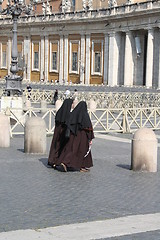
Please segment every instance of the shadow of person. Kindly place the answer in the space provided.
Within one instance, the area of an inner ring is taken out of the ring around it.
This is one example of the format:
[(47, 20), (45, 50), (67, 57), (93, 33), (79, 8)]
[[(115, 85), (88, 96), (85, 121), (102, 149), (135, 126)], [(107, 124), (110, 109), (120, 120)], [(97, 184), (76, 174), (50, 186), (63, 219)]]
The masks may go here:
[(48, 158), (42, 158), (38, 160), (44, 165), (44, 166), (48, 168), (52, 168), (52, 167), (48, 165)]
[(117, 164), (119, 165), (115, 165), (121, 168), (128, 169), (126, 170), (131, 170), (131, 166), (126, 164)]
[(24, 153), (24, 149), (17, 149), (17, 151)]

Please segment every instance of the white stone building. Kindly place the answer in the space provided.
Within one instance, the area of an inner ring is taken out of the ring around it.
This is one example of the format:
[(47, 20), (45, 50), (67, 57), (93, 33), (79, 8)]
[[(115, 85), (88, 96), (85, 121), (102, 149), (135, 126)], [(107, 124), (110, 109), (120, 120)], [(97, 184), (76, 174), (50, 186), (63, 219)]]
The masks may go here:
[[(137, 3), (128, 2), (122, 6), (114, 5), (108, 8), (96, 10), (85, 10), (73, 12), (67, 12), (51, 14), (33, 16), (24, 16), (19, 18), (18, 23), (18, 49), (20, 73), (24, 80), (33, 81), (52, 81), (59, 80), (59, 83), (68, 82), (84, 84), (104, 84), (110, 86), (133, 86), (160, 87), (160, 1), (152, 1)], [(4, 18), (0, 17), (0, 77), (3, 78), (6, 74), (10, 74), (12, 33), (12, 23), (11, 18)]]

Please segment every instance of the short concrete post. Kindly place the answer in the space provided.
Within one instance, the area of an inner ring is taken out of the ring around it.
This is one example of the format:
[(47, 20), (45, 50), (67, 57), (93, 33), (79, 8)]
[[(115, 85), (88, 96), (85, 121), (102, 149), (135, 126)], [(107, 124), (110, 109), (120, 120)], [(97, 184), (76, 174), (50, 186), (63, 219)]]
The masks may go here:
[(45, 154), (46, 152), (46, 125), (44, 120), (39, 117), (32, 117), (27, 120), (25, 125), (25, 129), (24, 134), (25, 132), (24, 139), (24, 152), (27, 153)]
[(55, 104), (56, 112), (57, 112), (62, 105), (63, 102), (59, 99), (58, 99)]
[(41, 113), (45, 113), (47, 109), (47, 102), (45, 100), (41, 100)]
[(10, 147), (10, 125), (9, 118), (3, 114), (1, 112), (0, 115), (0, 147)]
[(157, 172), (157, 141), (155, 133), (154, 134), (153, 130), (146, 128), (141, 128), (135, 132), (132, 142), (131, 162), (131, 169), (135, 171), (142, 171), (153, 172)]

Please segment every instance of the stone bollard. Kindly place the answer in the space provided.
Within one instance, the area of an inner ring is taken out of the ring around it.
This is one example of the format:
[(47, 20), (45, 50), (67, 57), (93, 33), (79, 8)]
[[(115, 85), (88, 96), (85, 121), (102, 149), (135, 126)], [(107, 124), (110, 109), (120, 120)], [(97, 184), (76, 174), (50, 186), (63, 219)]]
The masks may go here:
[(95, 112), (96, 111), (97, 105), (96, 101), (95, 101), (91, 99), (89, 102), (89, 109), (93, 112)]
[(1, 112), (0, 115), (0, 147), (10, 147), (10, 125), (9, 118), (3, 114)]
[(63, 102), (59, 99), (58, 99), (55, 104), (56, 112), (57, 112), (62, 105)]
[(146, 128), (141, 128), (135, 132), (132, 142), (131, 161), (131, 169), (135, 171), (142, 171), (153, 172), (157, 172), (157, 141), (155, 133), (154, 134), (153, 130)]
[(41, 113), (45, 113), (47, 110), (47, 102), (45, 100), (41, 100), (41, 107), (40, 105), (41, 109)]
[(46, 152), (46, 125), (44, 120), (39, 117), (31, 117), (26, 121), (24, 134), (24, 152), (27, 153), (45, 154)]

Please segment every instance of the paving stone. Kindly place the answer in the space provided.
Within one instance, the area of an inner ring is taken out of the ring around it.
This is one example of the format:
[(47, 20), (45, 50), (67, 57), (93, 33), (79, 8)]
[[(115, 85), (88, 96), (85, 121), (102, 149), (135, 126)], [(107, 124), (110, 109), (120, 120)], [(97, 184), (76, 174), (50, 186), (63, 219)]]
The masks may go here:
[[(153, 213), (160, 212), (160, 206), (159, 202), (160, 196), (160, 164), (158, 160), (158, 171), (157, 173), (144, 173), (134, 172), (130, 170), (131, 158), (131, 144), (129, 143), (120, 142), (95, 138), (93, 142), (92, 152), (93, 156), (94, 166), (89, 173), (71, 172), (64, 173), (58, 172), (47, 166), (47, 159), (51, 141), (51, 137), (47, 138), (47, 155), (25, 154), (23, 150), (24, 144), (23, 137), (16, 137), (11, 139), (11, 144), (10, 148), (1, 148), (0, 151), (0, 208), (1, 215), (0, 222), (0, 232), (22, 229), (51, 227), (64, 224), (76, 223), (107, 219), (130, 215)], [(158, 151), (158, 159), (160, 154), (159, 148)]]

